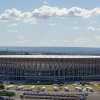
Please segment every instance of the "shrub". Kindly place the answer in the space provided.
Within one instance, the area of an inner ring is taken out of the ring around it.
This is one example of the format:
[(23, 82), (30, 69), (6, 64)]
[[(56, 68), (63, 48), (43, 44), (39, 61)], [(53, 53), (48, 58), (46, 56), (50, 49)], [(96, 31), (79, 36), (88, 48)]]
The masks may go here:
[(0, 90), (5, 89), (5, 86), (2, 84), (0, 84)]

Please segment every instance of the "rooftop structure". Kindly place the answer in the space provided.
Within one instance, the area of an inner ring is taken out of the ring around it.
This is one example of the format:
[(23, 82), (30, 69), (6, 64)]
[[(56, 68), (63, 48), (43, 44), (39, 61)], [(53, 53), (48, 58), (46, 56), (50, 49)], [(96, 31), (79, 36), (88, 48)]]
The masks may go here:
[(100, 56), (92, 55), (0, 55), (0, 58), (100, 58)]

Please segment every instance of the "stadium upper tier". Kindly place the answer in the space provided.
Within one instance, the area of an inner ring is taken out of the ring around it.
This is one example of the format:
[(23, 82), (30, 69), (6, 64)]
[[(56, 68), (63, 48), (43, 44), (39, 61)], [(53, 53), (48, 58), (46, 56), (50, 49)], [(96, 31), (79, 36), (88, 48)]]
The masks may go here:
[(100, 56), (86, 55), (0, 55), (0, 58), (100, 58)]

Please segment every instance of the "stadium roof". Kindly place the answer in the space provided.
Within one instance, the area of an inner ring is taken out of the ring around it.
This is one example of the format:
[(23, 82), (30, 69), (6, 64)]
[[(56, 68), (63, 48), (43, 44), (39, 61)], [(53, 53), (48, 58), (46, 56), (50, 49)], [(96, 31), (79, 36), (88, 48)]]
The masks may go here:
[(95, 55), (96, 56), (92, 55), (94, 56), (90, 55), (0, 55), (0, 58), (100, 58), (100, 56), (97, 56)]

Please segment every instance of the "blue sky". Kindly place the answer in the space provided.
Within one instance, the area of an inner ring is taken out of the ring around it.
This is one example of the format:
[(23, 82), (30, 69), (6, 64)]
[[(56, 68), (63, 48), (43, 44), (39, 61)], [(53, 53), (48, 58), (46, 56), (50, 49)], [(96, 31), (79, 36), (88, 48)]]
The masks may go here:
[(0, 46), (52, 46), (77, 47), (100, 47), (100, 0), (1, 0), (0, 3)]

